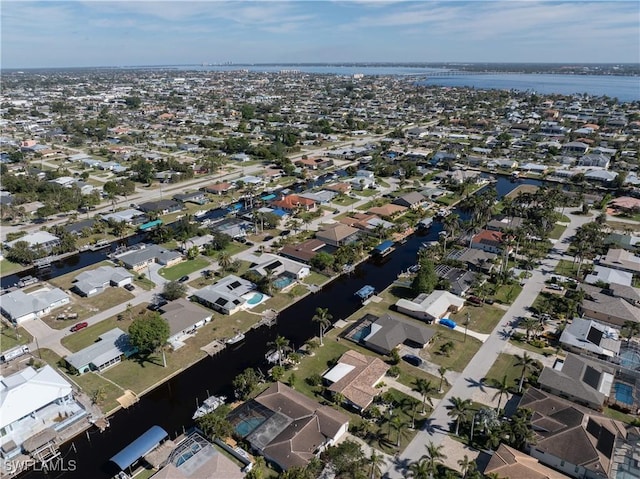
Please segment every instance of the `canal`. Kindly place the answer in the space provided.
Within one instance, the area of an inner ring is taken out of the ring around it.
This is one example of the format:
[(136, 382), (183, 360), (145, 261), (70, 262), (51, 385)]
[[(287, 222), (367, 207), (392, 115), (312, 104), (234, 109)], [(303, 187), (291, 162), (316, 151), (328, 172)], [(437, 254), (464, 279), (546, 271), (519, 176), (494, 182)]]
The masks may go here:
[[(92, 431), (89, 436), (81, 435), (61, 447), (62, 454), (67, 460), (76, 460), (77, 468), (55, 477), (76, 478), (103, 478), (112, 477), (116, 471), (109, 462), (110, 458), (153, 425), (161, 425), (173, 438), (193, 423), (191, 418), (196, 406), (196, 399), (201, 402), (208, 394), (225, 394), (232, 397), (230, 386), (234, 377), (248, 367), (258, 367), (265, 373), (267, 369), (265, 354), (269, 348), (267, 344), (280, 335), (288, 338), (293, 346), (299, 347), (308, 339), (317, 334), (317, 325), (311, 320), (317, 307), (327, 307), (335, 320), (346, 318), (362, 306), (353, 293), (368, 283), (378, 291), (385, 289), (396, 279), (397, 275), (415, 263), (417, 252), (422, 242), (436, 239), (442, 228), (441, 223), (435, 221), (427, 234), (412, 236), (404, 245), (400, 245), (380, 263), (372, 261), (361, 263), (351, 274), (340, 277), (323, 288), (320, 292), (310, 295), (281, 312), (276, 325), (270, 328), (262, 327), (248, 332), (244, 341), (237, 346), (227, 348), (215, 357), (207, 357), (142, 397), (138, 403), (128, 409), (119, 411), (110, 418), (111, 427), (103, 433)], [(500, 178), (495, 186), (500, 197), (518, 186), (505, 178)], [(47, 477), (40, 472), (30, 471), (23, 476), (28, 478)], [(539, 183), (532, 180), (525, 180), (529, 184)]]

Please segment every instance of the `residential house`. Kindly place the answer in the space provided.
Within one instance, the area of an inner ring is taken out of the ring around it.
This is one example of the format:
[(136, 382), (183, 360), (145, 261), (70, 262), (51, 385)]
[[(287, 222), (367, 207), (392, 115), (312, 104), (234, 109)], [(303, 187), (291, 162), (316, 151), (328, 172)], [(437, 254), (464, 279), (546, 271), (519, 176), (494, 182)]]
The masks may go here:
[(19, 324), (29, 320), (39, 318), (48, 314), (53, 310), (69, 303), (71, 298), (59, 288), (49, 289), (41, 289), (27, 294), (19, 289), (1, 296), (0, 307), (0, 312), (9, 320), (15, 324)]
[(316, 239), (320, 240), (329, 245), (337, 247), (357, 241), (359, 234), (359, 230), (350, 226), (340, 223), (329, 225), (322, 225), (321, 229), (316, 232)]
[(498, 255), (494, 253), (490, 253), (480, 249), (466, 248), (455, 249), (448, 254), (447, 259), (463, 262), (470, 270), (479, 272), (490, 273), (493, 268)]
[(476, 281), (477, 276), (475, 273), (444, 264), (438, 264), (435, 269), (436, 275), (441, 279), (445, 280), (450, 286), (449, 291), (458, 296), (464, 296)]
[(342, 218), (339, 221), (344, 224), (364, 231), (372, 234), (379, 228), (390, 229), (394, 224), (381, 219), (375, 215), (364, 213), (355, 213), (350, 216)]
[(608, 184), (612, 182), (617, 178), (618, 174), (619, 173), (615, 172), (604, 170), (593, 170), (585, 172), (585, 180), (598, 182)]
[(244, 297), (255, 290), (255, 285), (252, 283), (234, 275), (228, 275), (212, 285), (207, 286), (197, 291), (193, 294), (193, 298), (205, 306), (225, 314), (230, 315), (240, 311), (245, 305), (248, 300)]
[(319, 204), (326, 204), (332, 201), (337, 195), (337, 193), (329, 191), (324, 190), (317, 192), (304, 193), (300, 193), (300, 197), (312, 200)]
[(618, 284), (627, 286), (631, 286), (633, 278), (633, 274), (629, 272), (609, 268), (598, 265), (594, 267), (593, 272), (587, 275), (584, 280), (586, 283), (593, 284), (601, 283), (608, 284)]
[(271, 254), (266, 253), (260, 256), (261, 262), (249, 270), (262, 277), (270, 276), (275, 279), (287, 277), (296, 280), (301, 280), (310, 274), (309, 266), (303, 263), (300, 263), (294, 260)]
[(335, 192), (339, 194), (344, 194), (348, 193), (351, 189), (351, 185), (350, 183), (342, 182), (337, 182), (339, 183), (335, 183), (328, 185), (326, 185), (322, 188), (329, 191)]
[(640, 306), (640, 288), (636, 288), (632, 286), (628, 286), (614, 283), (610, 283), (608, 287), (607, 293), (615, 297), (621, 298), (625, 300), (631, 304), (635, 306)]
[(508, 159), (493, 159), (488, 161), (487, 166), (491, 169), (497, 168), (508, 169), (514, 169), (518, 167), (518, 162), (514, 160)]
[(27, 242), (31, 249), (41, 249), (47, 252), (51, 252), (56, 247), (60, 244), (60, 240), (57, 236), (45, 231), (38, 231), (33, 233), (27, 234), (15, 240), (6, 243), (5, 246), (11, 249), (17, 242)]
[(191, 336), (200, 328), (212, 320), (212, 316), (211, 312), (183, 298), (179, 298), (162, 306), (160, 310), (162, 317), (169, 323), (170, 335), (167, 341), (175, 350), (184, 345), (183, 341)]
[(604, 266), (614, 269), (631, 273), (636, 275), (640, 275), (640, 256), (634, 254), (634, 253), (624, 249), (609, 249), (605, 257), (598, 260), (598, 264)]
[(64, 231), (75, 236), (81, 236), (85, 230), (92, 231), (92, 229), (97, 220), (95, 218), (91, 218), (77, 222), (64, 225), (62, 227)]
[(215, 224), (212, 228), (212, 230), (220, 233), (225, 234), (235, 239), (240, 238), (244, 238), (248, 231), (252, 230), (252, 224), (249, 222), (240, 218), (227, 218)]
[(59, 438), (58, 434), (71, 424), (86, 416), (86, 411), (74, 398), (72, 385), (59, 373), (48, 364), (37, 370), (30, 366), (6, 377), (0, 376), (0, 432), (0, 450), (3, 458), (7, 461), (21, 453), (30, 454), (41, 447), (45, 448)]
[(569, 400), (574, 403), (580, 404), (596, 410), (601, 411), (611, 392), (615, 373), (615, 368), (593, 360), (570, 353), (563, 360), (558, 362), (552, 367), (545, 366), (539, 376), (538, 381), (541, 389)]
[(367, 313), (357, 324), (347, 336), (351, 339), (355, 341), (353, 334), (357, 332), (358, 336), (357, 341), (370, 349), (378, 353), (386, 355), (390, 354), (392, 350), (403, 344), (415, 348), (424, 348), (429, 342), (435, 334), (434, 330), (415, 321), (388, 314), (378, 317)]
[(575, 142), (568, 142), (562, 146), (562, 150), (563, 154), (585, 155), (590, 147), (586, 144), (582, 142), (573, 141)]
[(640, 236), (632, 233), (627, 234), (614, 232), (607, 235), (604, 240), (604, 243), (608, 245), (613, 245), (629, 250), (633, 250), (640, 247)]
[(166, 199), (165, 200), (153, 201), (143, 203), (139, 205), (139, 209), (145, 213), (155, 213), (159, 215), (164, 215), (180, 211), (184, 208), (182, 202)]
[(324, 169), (328, 168), (334, 165), (333, 159), (327, 158), (303, 158), (294, 162), (295, 166), (301, 167), (313, 170)]
[(408, 208), (407, 207), (395, 204), (388, 204), (378, 207), (373, 207), (368, 210), (367, 209), (367, 213), (377, 215), (384, 218), (391, 218), (405, 212)]
[(324, 381), (330, 386), (326, 389), (333, 395), (341, 394), (347, 404), (359, 411), (363, 411), (372, 403), (374, 398), (382, 391), (377, 386), (384, 377), (389, 368), (382, 360), (349, 349), (340, 357), (336, 365), (323, 375)]
[(312, 258), (323, 248), (326, 246), (326, 243), (317, 239), (311, 239), (295, 245), (286, 244), (279, 252), (280, 255), (304, 263), (309, 263)]
[(567, 324), (560, 337), (560, 342), (564, 349), (581, 354), (585, 353), (595, 355), (604, 358), (616, 358), (619, 354), (621, 343), (618, 330), (610, 326), (605, 325), (589, 319), (579, 318), (575, 318)]
[(175, 200), (183, 203), (190, 202), (202, 205), (206, 204), (209, 201), (205, 193), (201, 191), (197, 191), (195, 192), (179, 194), (174, 195), (173, 198)]
[(500, 254), (503, 246), (503, 242), (504, 234), (500, 231), (482, 230), (472, 237), (470, 247), (474, 249), (479, 249), (483, 251), (496, 254)]
[(209, 193), (216, 195), (222, 195), (227, 193), (235, 188), (233, 184), (229, 182), (220, 182), (203, 187), (202, 190)]
[(530, 386), (525, 392), (518, 407), (533, 410), (533, 416), (531, 422), (535, 437), (533, 442), (527, 446), (529, 454), (544, 464), (573, 478), (599, 479), (611, 477), (612, 466), (617, 459), (613, 454), (623, 445), (627, 443), (627, 433), (624, 424)]
[(102, 293), (108, 286), (121, 287), (133, 283), (133, 275), (125, 269), (121, 267), (114, 267), (105, 265), (89, 271), (85, 271), (75, 276), (73, 289), (81, 295), (87, 297), (93, 296)]
[(139, 271), (150, 265), (155, 263), (169, 267), (181, 262), (185, 259), (182, 254), (178, 252), (168, 250), (158, 245), (142, 245), (143, 247), (117, 256), (117, 260), (127, 268), (135, 271)]
[[(234, 409), (227, 419), (239, 431), (238, 424), (243, 423), (241, 435), (250, 444), (252, 449), (283, 471), (295, 466), (303, 467), (312, 459), (341, 438), (348, 430), (349, 419), (347, 415), (328, 406), (321, 404), (281, 383), (277, 382), (255, 398)], [(246, 420), (247, 416), (253, 418), (250, 425)]]
[(114, 328), (99, 336), (97, 341), (73, 354), (69, 355), (64, 358), (67, 363), (78, 371), (79, 375), (92, 371), (96, 371), (101, 372), (121, 362), (123, 357), (128, 357), (136, 353), (137, 349), (130, 343), (129, 335), (119, 328)]
[(566, 479), (567, 476), (544, 465), (537, 459), (510, 447), (502, 443), (492, 455), (483, 472), (487, 478), (494, 476), (504, 479)]
[(184, 254), (186, 254), (188, 250), (194, 247), (198, 248), (199, 251), (203, 251), (206, 247), (208, 245), (213, 241), (214, 237), (209, 234), (201, 236), (197, 236), (190, 238), (183, 243), (180, 247), (180, 251)]
[(504, 232), (510, 229), (515, 229), (521, 227), (525, 219), (520, 217), (514, 217), (504, 216), (499, 218), (495, 218), (489, 221), (486, 226), (485, 229), (492, 231), (499, 231)]
[(583, 286), (579, 286), (588, 293), (585, 298), (579, 306), (579, 310), (582, 316), (588, 318), (615, 326), (621, 327), (627, 321), (640, 322), (640, 308), (633, 305), (624, 299), (606, 294), (602, 292), (598, 292)]
[(396, 307), (397, 311), (428, 322), (436, 321), (447, 316), (451, 312), (455, 312), (460, 311), (464, 306), (465, 300), (447, 291), (440, 290), (436, 290), (429, 294), (422, 293), (412, 300), (400, 299), (396, 302)]
[(640, 211), (640, 199), (632, 197), (626, 196), (622, 196), (614, 199), (609, 202), (609, 206), (615, 210), (619, 212), (632, 214), (636, 212)]
[(610, 159), (608, 156), (601, 154), (589, 154), (583, 156), (578, 159), (577, 165), (578, 167), (607, 169), (610, 163)]
[(411, 192), (404, 195), (393, 200), (392, 204), (407, 207), (405, 208), (416, 209), (423, 206), (427, 202), (425, 198), (421, 193), (417, 192)]
[(305, 211), (315, 211), (317, 204), (314, 200), (302, 197), (296, 194), (293, 194), (282, 197), (281, 199), (272, 201), (271, 205), (290, 213), (292, 212)]
[(144, 223), (148, 219), (146, 215), (141, 211), (137, 209), (126, 209), (126, 210), (114, 212), (115, 213), (104, 214), (101, 216), (104, 221), (112, 221), (116, 223), (120, 223), (124, 222), (128, 225), (136, 224), (140, 224)]

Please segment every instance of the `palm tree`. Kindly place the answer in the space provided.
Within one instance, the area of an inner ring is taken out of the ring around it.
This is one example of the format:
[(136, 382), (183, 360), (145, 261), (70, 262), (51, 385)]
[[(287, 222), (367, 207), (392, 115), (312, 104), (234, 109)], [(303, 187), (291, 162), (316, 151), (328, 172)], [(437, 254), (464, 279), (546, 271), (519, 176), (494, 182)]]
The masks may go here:
[(382, 472), (382, 466), (384, 463), (384, 457), (380, 454), (376, 453), (375, 449), (372, 449), (371, 454), (369, 458), (370, 468), (370, 472), (369, 479), (375, 479), (381, 476)]
[(418, 378), (415, 380), (414, 389), (416, 391), (422, 395), (422, 412), (421, 414), (425, 415), (425, 405), (427, 401), (432, 408), (432, 403), (430, 395), (434, 394), (436, 391), (430, 381), (423, 378)]
[(475, 462), (473, 459), (469, 459), (469, 457), (465, 454), (463, 458), (457, 461), (458, 465), (460, 466), (462, 475), (462, 479), (466, 479), (468, 473), (475, 469)]
[(442, 452), (443, 446), (441, 445), (436, 445), (431, 442), (426, 445), (427, 451), (426, 458), (428, 462), (428, 468), (430, 477), (437, 473), (438, 466), (440, 465), (442, 461), (446, 459), (446, 455)]
[(535, 318), (525, 317), (520, 323), (521, 327), (526, 330), (526, 340), (529, 341), (530, 339), (531, 332), (537, 330), (540, 326), (540, 321)]
[(225, 251), (221, 251), (218, 255), (218, 263), (220, 267), (223, 271), (227, 271), (230, 267), (232, 263), (232, 259), (230, 254), (229, 253)]
[(424, 457), (417, 461), (410, 464), (409, 467), (409, 472), (410, 476), (414, 479), (428, 479), (433, 476), (433, 475), (429, 467), (429, 462), (428, 458)]
[(270, 346), (274, 346), (278, 353), (278, 362), (279, 366), (282, 366), (282, 362), (284, 355), (285, 350), (289, 348), (290, 341), (286, 338), (282, 336), (278, 335), (273, 342), (269, 343)]
[(497, 390), (492, 399), (494, 401), (498, 397), (498, 404), (495, 410), (499, 411), (501, 403), (503, 396), (509, 393), (509, 388), (510, 388), (508, 379), (506, 373), (501, 380), (494, 380), (492, 386)]
[(623, 323), (621, 331), (621, 335), (627, 340), (627, 344), (636, 336), (640, 334), (640, 323), (628, 320)]
[(400, 446), (401, 432), (406, 432), (407, 422), (403, 417), (398, 414), (394, 415), (389, 421), (390, 427), (396, 431), (396, 447), (399, 448)]
[(521, 376), (519, 382), (518, 392), (522, 392), (523, 385), (526, 374), (534, 368), (536, 364), (535, 359), (529, 356), (527, 352), (524, 352), (522, 356), (515, 355), (516, 360), (516, 367), (521, 367)]
[(458, 436), (460, 423), (467, 420), (470, 412), (471, 404), (471, 399), (463, 399), (459, 397), (453, 397), (449, 399), (451, 404), (449, 408), (447, 415), (453, 418), (456, 422), (455, 436)]
[(449, 384), (447, 379), (446, 378), (446, 374), (449, 370), (450, 369), (444, 366), (440, 366), (438, 370), (439, 376), (440, 376), (439, 393), (442, 393), (443, 389), (443, 384)]
[(318, 307), (315, 314), (312, 319), (314, 322), (318, 323), (319, 327), (320, 335), (320, 345), (323, 346), (323, 340), (324, 334), (327, 328), (331, 325), (331, 321), (333, 317), (329, 312), (328, 308), (324, 308)]
[(413, 429), (415, 428), (415, 416), (417, 408), (420, 404), (420, 401), (411, 396), (407, 396), (401, 401), (401, 405), (406, 414), (407, 413), (410, 412), (411, 419), (411, 423), (410, 428)]

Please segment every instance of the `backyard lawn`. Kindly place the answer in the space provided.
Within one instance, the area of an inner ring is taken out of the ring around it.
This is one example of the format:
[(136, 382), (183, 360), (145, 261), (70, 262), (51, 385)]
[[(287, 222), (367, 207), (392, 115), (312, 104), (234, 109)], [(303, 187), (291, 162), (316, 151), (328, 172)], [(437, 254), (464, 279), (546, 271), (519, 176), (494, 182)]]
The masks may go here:
[[(580, 263), (567, 260), (560, 260), (553, 271), (558, 274), (566, 277), (570, 277), (574, 278), (576, 275)], [(584, 264), (581, 269), (583, 272), (585, 268)]]
[(455, 321), (459, 326), (464, 326), (468, 313), (469, 315), (469, 320), (468, 329), (477, 332), (487, 334), (491, 333), (500, 320), (504, 316), (505, 311), (497, 306), (484, 304), (484, 305), (480, 307), (468, 306), (461, 311), (450, 315), (449, 317)]
[(500, 353), (484, 379), (485, 385), (490, 385), (493, 380), (497, 381), (501, 381), (505, 373), (507, 376), (508, 383), (513, 390), (516, 391), (520, 377), (521, 370), (516, 367), (516, 358), (512, 355)]
[(5, 326), (3, 323), (0, 332), (0, 351), (6, 351), (20, 345), (29, 344), (33, 339), (29, 333), (21, 327), (16, 328)]
[[(464, 337), (464, 333), (457, 332), (443, 326), (436, 325), (436, 334), (427, 347), (420, 352), (420, 357), (437, 365), (445, 367), (451, 370), (461, 372), (476, 354), (482, 343), (477, 339), (470, 336)], [(451, 348), (448, 353), (442, 349), (444, 344), (451, 344)]]
[(511, 304), (519, 295), (523, 288), (518, 284), (514, 283), (512, 284), (506, 284), (501, 286), (496, 292), (493, 297), (494, 300), (500, 303), (505, 304)]
[(73, 281), (80, 273), (88, 271), (92, 271), (102, 266), (116, 266), (111, 262), (106, 260), (100, 262), (55, 278), (48, 280), (48, 282), (57, 287), (63, 290), (70, 290), (74, 285)]
[(210, 263), (205, 257), (199, 257), (192, 260), (188, 260), (180, 263), (174, 266), (162, 268), (159, 270), (159, 274), (169, 280), (177, 280), (182, 277), (200, 269), (207, 267)]
[(4, 276), (15, 273), (25, 268), (24, 266), (18, 263), (14, 263), (8, 260), (4, 259), (0, 261), (0, 275)]
[(310, 284), (321, 285), (330, 280), (330, 278), (325, 275), (322, 274), (314, 271), (311, 271), (309, 275), (302, 280), (306, 284)]

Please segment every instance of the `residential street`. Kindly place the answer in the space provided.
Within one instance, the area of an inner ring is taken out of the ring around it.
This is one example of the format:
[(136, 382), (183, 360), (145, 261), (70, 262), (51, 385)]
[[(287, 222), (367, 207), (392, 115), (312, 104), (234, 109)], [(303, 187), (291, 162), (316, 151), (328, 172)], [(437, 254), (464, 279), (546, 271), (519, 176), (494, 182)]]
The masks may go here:
[(565, 213), (572, 221), (555, 245), (551, 253), (525, 282), (522, 292), (509, 308), (488, 339), (483, 343), (475, 357), (453, 383), (446, 395), (439, 401), (430, 417), (427, 428), (420, 430), (413, 440), (407, 447), (396, 463), (387, 470), (387, 478), (406, 478), (405, 466), (421, 458), (426, 452), (425, 446), (430, 442), (437, 444), (441, 444), (444, 438), (448, 436), (450, 419), (447, 415), (450, 398), (455, 397), (471, 400), (478, 389), (491, 390), (482, 385), (480, 381), (484, 378), (500, 353), (506, 350), (512, 351), (512, 346), (508, 341), (508, 336), (501, 332), (511, 330), (510, 324), (514, 319), (524, 316), (527, 310), (544, 287), (544, 281), (552, 274), (555, 267), (569, 247), (569, 243), (564, 241), (574, 235), (577, 228), (582, 225), (593, 220), (592, 216), (578, 216), (571, 213), (577, 209)]

